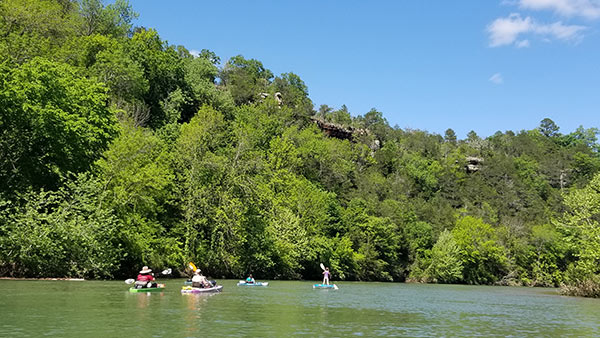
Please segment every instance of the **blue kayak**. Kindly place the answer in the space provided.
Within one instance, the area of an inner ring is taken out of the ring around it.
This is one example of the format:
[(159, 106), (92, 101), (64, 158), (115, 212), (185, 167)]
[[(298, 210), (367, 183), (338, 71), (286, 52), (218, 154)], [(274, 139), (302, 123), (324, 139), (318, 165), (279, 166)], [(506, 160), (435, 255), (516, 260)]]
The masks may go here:
[(268, 286), (269, 282), (262, 282), (248, 283), (244, 281), (240, 280), (237, 284), (239, 286)]
[(315, 289), (333, 289), (337, 290), (338, 289), (337, 285), (333, 284), (325, 285), (327, 284), (314, 284), (313, 287)]

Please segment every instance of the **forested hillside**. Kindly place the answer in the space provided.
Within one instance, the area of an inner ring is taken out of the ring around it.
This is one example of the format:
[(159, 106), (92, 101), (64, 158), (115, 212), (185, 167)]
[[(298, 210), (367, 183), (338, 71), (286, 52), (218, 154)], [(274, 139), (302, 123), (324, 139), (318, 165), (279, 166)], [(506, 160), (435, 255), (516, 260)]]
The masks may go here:
[(238, 56), (225, 61), (207, 49), (194, 56), (183, 46), (172, 46), (151, 29), (132, 25), (137, 15), (126, 0), (103, 6), (100, 0), (2, 0), (0, 10), (0, 276), (114, 278), (133, 275), (143, 264), (158, 269), (169, 267), (182, 271), (190, 260), (211, 276), (237, 278), (249, 272), (261, 278), (319, 278), (321, 261), (332, 268), (333, 279), (545, 286), (564, 285), (569, 292), (599, 296), (600, 244), (600, 161), (596, 128), (581, 128), (564, 134), (551, 119), (544, 119), (535, 130), (505, 131), (483, 139), (473, 131), (461, 141), (450, 128), (442, 135), (390, 126), (383, 113), (374, 109), (361, 115), (323, 105), (314, 108), (304, 82), (293, 72), (275, 75), (259, 61)]

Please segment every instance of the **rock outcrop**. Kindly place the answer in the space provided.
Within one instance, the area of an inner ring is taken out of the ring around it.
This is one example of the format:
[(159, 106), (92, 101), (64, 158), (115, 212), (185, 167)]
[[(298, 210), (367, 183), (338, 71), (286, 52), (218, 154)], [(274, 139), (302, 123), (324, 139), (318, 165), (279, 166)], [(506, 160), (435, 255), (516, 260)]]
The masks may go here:
[(353, 141), (355, 137), (369, 134), (368, 130), (364, 129), (354, 128), (350, 126), (347, 127), (320, 119), (321, 118), (312, 117), (311, 120), (316, 123), (321, 130), (328, 136), (340, 139), (345, 139)]
[(480, 167), (483, 162), (483, 158), (477, 157), (469, 156), (467, 157), (466, 158), (467, 164), (465, 170), (466, 168), (467, 173), (471, 173), (476, 172), (480, 170)]
[[(279, 105), (281, 106), (283, 102), (282, 98), (282, 94), (280, 92), (276, 92), (274, 95), (274, 97), (278, 104)], [(263, 93), (265, 92), (261, 93), (260, 94), (261, 99), (264, 99), (271, 95), (268, 93)]]

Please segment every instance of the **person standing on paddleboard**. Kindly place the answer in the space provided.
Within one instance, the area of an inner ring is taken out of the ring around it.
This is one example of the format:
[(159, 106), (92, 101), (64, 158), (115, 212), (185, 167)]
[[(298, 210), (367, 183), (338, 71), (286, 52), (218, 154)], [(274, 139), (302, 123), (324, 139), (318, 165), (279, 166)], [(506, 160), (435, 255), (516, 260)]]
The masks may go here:
[(323, 272), (324, 277), (323, 280), (323, 285), (329, 285), (329, 281), (330, 275), (329, 269), (327, 266)]
[(153, 271), (147, 267), (149, 266), (144, 266), (137, 277), (137, 281), (135, 282), (136, 288), (145, 288), (156, 287), (156, 283), (152, 283), (155, 279), (150, 273)]

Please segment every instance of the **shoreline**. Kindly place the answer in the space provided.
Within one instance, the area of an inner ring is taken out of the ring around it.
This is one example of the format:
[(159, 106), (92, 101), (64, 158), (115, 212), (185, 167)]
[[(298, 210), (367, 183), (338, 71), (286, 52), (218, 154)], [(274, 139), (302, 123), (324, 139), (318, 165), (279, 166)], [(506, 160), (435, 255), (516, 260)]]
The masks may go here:
[(81, 278), (59, 278), (61, 277), (55, 278), (33, 278), (13, 277), (0, 277), (0, 280), (29, 280), (33, 281), (37, 280), (42, 281), (85, 281), (85, 279)]
[[(561, 286), (536, 286), (517, 284), (485, 284), (475, 285), (455, 283), (446, 284), (448, 283), (425, 283), (411, 280), (395, 282), (397, 281), (366, 281), (344, 280), (339, 280), (336, 282), (350, 282), (385, 283), (389, 283), (393, 284), (397, 283), (404, 284), (437, 285), (449, 285), (482, 286), (516, 287), (517, 288), (538, 288), (561, 289)], [(97, 280), (108, 281), (120, 281), (120, 279), (90, 279), (78, 278), (56, 277), (42, 277), (38, 278), (32, 277), (0, 277), (0, 280), (12, 280), (35, 281), (93, 281)], [(265, 281), (295, 281), (314, 282), (318, 282), (321, 280), (299, 279), (265, 279)], [(222, 280), (239, 280), (234, 278), (218, 278)], [(175, 278), (168, 278), (171, 279), (184, 279), (187, 277), (177, 277)]]

